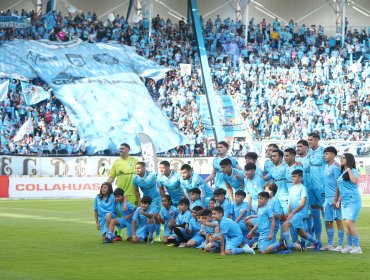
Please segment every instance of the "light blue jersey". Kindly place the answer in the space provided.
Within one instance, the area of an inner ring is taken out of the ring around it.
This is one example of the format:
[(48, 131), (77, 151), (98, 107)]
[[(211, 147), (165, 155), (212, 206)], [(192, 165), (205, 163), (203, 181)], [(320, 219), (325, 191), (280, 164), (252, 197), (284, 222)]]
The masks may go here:
[(241, 170), (234, 168), (232, 168), (232, 172), (231, 175), (225, 174), (223, 174), (224, 180), (225, 183), (229, 184), (231, 188), (233, 188), (235, 192), (239, 190), (243, 190), (244, 189), (243, 184), (244, 186), (244, 172)]
[[(278, 215), (282, 215), (283, 214), (283, 210), (280, 203), (279, 198), (278, 200), (275, 196), (271, 198), (268, 201), (267, 205), (271, 208), (272, 212)], [(276, 221), (274, 232), (274, 236), (276, 239), (276, 235), (277, 233), (279, 228), (280, 220), (279, 218), (275, 218), (275, 223)]]
[(190, 220), (192, 217), (191, 211), (187, 210), (183, 213), (179, 213), (176, 219), (176, 225), (183, 225), (184, 223), (188, 223), (189, 225)]
[[(350, 220), (356, 222), (358, 219), (359, 215), (362, 205), (360, 194), (358, 189), (358, 185), (353, 183), (349, 180), (343, 180), (343, 176), (345, 172), (343, 172), (337, 180), (337, 182), (341, 198), (342, 199), (341, 204), (342, 218), (346, 220)], [(358, 171), (354, 168), (352, 168), (353, 175), (357, 178), (359, 177)]]
[(181, 175), (173, 170), (171, 170), (171, 172), (169, 176), (168, 177), (164, 175), (160, 174), (159, 174), (157, 178), (158, 186), (163, 187), (165, 187), (167, 192), (170, 196), (174, 205), (177, 205), (179, 200), (183, 198), (184, 198), (184, 194), (183, 190), (180, 185), (180, 181)]
[(300, 162), (302, 165), (304, 172), (303, 179), (303, 183), (306, 187), (308, 190), (310, 187), (310, 165), (309, 156), (307, 155), (304, 157), (297, 156), (296, 158), (296, 162)]
[(230, 214), (231, 216), (233, 212), (233, 207), (231, 203), (226, 199), (222, 202), (224, 203), (220, 203), (216, 201), (216, 206), (221, 206), (223, 208), (224, 212), (224, 217), (230, 218)]
[(238, 247), (242, 242), (244, 238), (241, 230), (239, 224), (234, 221), (228, 218), (224, 217), (220, 221), (219, 225), (220, 229), (220, 234), (224, 234), (225, 240), (225, 249), (227, 250), (231, 250)]
[[(357, 201), (361, 202), (361, 199), (360, 194), (358, 189), (358, 185), (353, 183), (349, 180), (347, 181), (343, 180), (343, 176), (344, 172), (338, 177), (337, 182), (338, 186), (340, 193), (340, 194), (342, 201), (341, 203), (344, 204), (349, 203), (347, 202)], [(359, 178), (359, 174), (357, 170), (355, 168), (351, 168), (353, 173), (356, 178)]]
[[(291, 179), (292, 172), (295, 170), (301, 170), (304, 176), (304, 171), (303, 167), (295, 164), (291, 165), (293, 166), (286, 165), (286, 171), (285, 176), (287, 183), (288, 191), (294, 185)], [(303, 179), (304, 182), (304, 177)]]
[(315, 150), (312, 150), (311, 147), (309, 151), (310, 173), (310, 187), (314, 189), (324, 189), (324, 167), (326, 163), (324, 159), (324, 148), (320, 146)]
[(233, 157), (229, 156), (227, 156), (223, 158), (218, 157), (214, 158), (212, 165), (216, 173), (215, 181), (215, 185), (214, 189), (216, 189), (221, 188), (226, 190), (226, 186), (225, 184), (223, 175), (222, 170), (220, 164), (221, 160), (228, 158), (231, 160), (232, 164), (232, 165), (235, 169), (238, 164), (237, 160)]
[(293, 185), (289, 190), (289, 199), (291, 210), (293, 210), (297, 208), (301, 203), (304, 197), (306, 200), (305, 204), (303, 208), (294, 214), (303, 213), (305, 217), (306, 215), (308, 206), (307, 195), (307, 191), (306, 187), (302, 184), (297, 184), (299, 185)]
[(259, 208), (258, 211), (257, 215), (258, 215), (257, 221), (258, 225), (258, 231), (260, 235), (261, 238), (267, 238), (267, 237), (269, 234), (271, 226), (271, 223), (270, 218), (274, 217), (273, 211), (272, 211), (271, 207), (267, 204), (264, 206)]
[(111, 213), (115, 216), (117, 215), (116, 207), (116, 203), (115, 198), (113, 194), (110, 194), (109, 197), (103, 197), (102, 199), (97, 196), (96, 197), (94, 203), (94, 211), (97, 211), (98, 215), (98, 218), (104, 218), (105, 220), (106, 214)]
[(233, 220), (235, 220), (240, 216), (242, 211), (246, 211), (243, 216), (240, 220), (239, 222), (245, 223), (244, 222), (244, 218), (248, 216), (248, 204), (247, 202), (243, 202), (238, 205), (237, 204), (235, 201), (232, 205), (233, 209)]
[(325, 204), (333, 204), (334, 200), (335, 192), (336, 194), (337, 180), (338, 178), (341, 174), (341, 169), (338, 163), (334, 162), (330, 165), (331, 166), (327, 165), (325, 166), (325, 170), (324, 174), (325, 174), (324, 178), (325, 188)]
[[(117, 203), (117, 207), (120, 214), (122, 218), (123, 218), (131, 214), (135, 211), (135, 206), (131, 204), (131, 203), (127, 201), (126, 203), (127, 205), (127, 210), (125, 211), (123, 210), (124, 206), (124, 205), (123, 201), (122, 203)], [(133, 220), (132, 219), (131, 217), (129, 221)]]
[(255, 175), (257, 175), (261, 177), (263, 176), (263, 172), (260, 167), (256, 164), (256, 170)]
[(272, 162), (270, 158), (266, 158), (264, 165), (264, 172), (262, 172), (266, 175), (270, 173), (271, 172), (271, 168), (273, 168), (274, 164)]
[(251, 206), (253, 213), (249, 213), (252, 214), (256, 214), (258, 209), (258, 194), (263, 191), (264, 191), (264, 186), (265, 182), (263, 178), (256, 174), (255, 175), (253, 179), (246, 178), (245, 177), (244, 182), (246, 193), (250, 195), (252, 200)]
[[(148, 218), (144, 215), (140, 214), (140, 211), (144, 211), (142, 209), (142, 207), (138, 207), (135, 211), (135, 212), (132, 218), (136, 223), (136, 224), (138, 227), (142, 227), (147, 225), (147, 220)], [(149, 207), (146, 212), (145, 210), (144, 212), (149, 213)]]
[(287, 214), (288, 208), (288, 203), (289, 197), (287, 185), (285, 176), (286, 172), (286, 166), (288, 166), (284, 163), (282, 163), (278, 166), (275, 166), (275, 165), (271, 168), (271, 172), (266, 176), (270, 179), (276, 184), (278, 188), (275, 196), (279, 199), (284, 211), (284, 214)]
[[(177, 218), (178, 214), (178, 210), (176, 206), (171, 205), (169, 209), (167, 209), (163, 207), (162, 208), (160, 212), (160, 217), (165, 220), (165, 224), (169, 222), (172, 218), (175, 219)], [(171, 211), (173, 214), (173, 216), (171, 216)]]
[(310, 176), (309, 201), (310, 205), (316, 205), (323, 206), (325, 201), (324, 171), (326, 163), (324, 160), (324, 148), (320, 146), (315, 150), (309, 149), (310, 172)]
[(189, 229), (192, 233), (190, 234), (194, 235), (198, 234), (201, 228), (201, 224), (194, 218), (192, 217), (189, 222)]
[[(202, 229), (204, 230), (205, 237), (206, 236), (209, 234), (214, 234), (216, 229), (216, 227), (202, 225)], [(213, 223), (217, 222), (216, 220), (212, 220), (211, 223)]]
[[(164, 236), (170, 236), (172, 232), (171, 231), (168, 227), (168, 222), (173, 219), (176, 219), (178, 215), (178, 210), (176, 206), (171, 205), (169, 209), (167, 209), (163, 207), (160, 212), (160, 215), (161, 219), (164, 219)], [(171, 214), (171, 213), (173, 213), (172, 217)]]
[(201, 199), (200, 198), (194, 201), (191, 201), (190, 199), (190, 204), (189, 209), (192, 210), (195, 206), (199, 206), (204, 207), (204, 206)]
[(189, 198), (189, 190), (193, 188), (198, 188), (201, 192), (201, 196), (204, 197), (213, 198), (213, 192), (212, 190), (203, 179), (199, 174), (193, 173), (191, 178), (184, 180), (181, 176), (180, 181), (180, 185), (181, 187), (185, 192), (188, 198)]
[(144, 196), (149, 196), (152, 200), (153, 201), (158, 202), (156, 201), (161, 201), (161, 197), (157, 186), (157, 175), (155, 172), (145, 171), (145, 173), (143, 177), (138, 176), (140, 175), (135, 175), (133, 178), (133, 184), (135, 188), (140, 188)]

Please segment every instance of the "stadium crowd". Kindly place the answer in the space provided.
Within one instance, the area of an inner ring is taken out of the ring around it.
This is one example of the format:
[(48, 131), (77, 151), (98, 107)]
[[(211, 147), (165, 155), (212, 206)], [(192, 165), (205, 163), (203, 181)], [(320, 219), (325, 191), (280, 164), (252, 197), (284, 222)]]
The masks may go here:
[[(352, 30), (348, 27), (344, 47), (340, 44), (340, 32), (331, 37), (326, 35), (322, 26), (312, 26), (299, 25), (291, 20), (287, 26), (276, 20), (269, 24), (264, 20), (257, 25), (252, 18), (248, 28), (248, 42), (246, 46), (242, 22), (218, 17), (214, 20), (210, 19), (205, 22), (201, 20), (214, 86), (219, 94), (230, 95), (236, 100), (245, 122), (245, 127), (251, 132), (253, 139), (306, 139), (309, 132), (318, 131), (324, 140), (339, 139), (352, 141), (367, 140), (370, 132), (370, 67), (368, 69), (370, 29)], [(145, 18), (136, 23), (128, 24), (123, 17), (118, 15), (112, 20), (99, 21), (95, 13), (80, 14), (63, 16), (59, 12), (55, 17), (55, 24), (47, 17), (23, 10), (19, 13), (9, 11), (3, 12), (0, 16), (13, 15), (29, 18), (29, 28), (0, 28), (0, 43), (15, 39), (35, 40), (42, 39), (65, 41), (77, 37), (90, 43), (116, 41), (134, 47), (139, 54), (172, 69), (158, 82), (148, 79), (145, 83), (152, 97), (171, 120), (190, 140), (189, 145), (170, 150), (170, 155), (209, 155), (215, 152), (215, 144), (207, 140), (207, 128), (199, 114), (196, 96), (203, 94), (198, 51), (189, 23), (184, 20), (175, 23), (158, 15), (150, 22)], [(25, 106), (19, 81), (13, 78), (7, 99), (0, 104), (1, 116), (1, 153), (22, 154), (52, 153), (69, 154), (84, 153), (86, 144), (70, 122), (61, 103), (53, 97), (34, 106)], [(34, 132), (15, 144), (12, 139), (20, 126), (28, 117), (33, 117)], [(192, 75), (181, 74), (180, 63), (191, 64)], [(41, 80), (31, 81), (46, 87)], [(150, 23), (152, 28), (149, 36)]]

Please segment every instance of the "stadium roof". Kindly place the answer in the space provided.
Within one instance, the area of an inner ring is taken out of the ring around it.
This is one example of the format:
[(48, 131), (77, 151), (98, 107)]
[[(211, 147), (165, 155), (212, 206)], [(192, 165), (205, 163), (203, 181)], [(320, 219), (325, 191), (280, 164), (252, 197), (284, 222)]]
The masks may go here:
[[(238, 14), (244, 22), (247, 17), (242, 13), (237, 13), (243, 9), (249, 1), (248, 19), (253, 17), (258, 24), (264, 17), (269, 22), (273, 21), (276, 16), (283, 23), (287, 23), (291, 18), (294, 22), (303, 23), (307, 25), (316, 24), (320, 24), (327, 27), (327, 31), (334, 29), (339, 16), (334, 10), (341, 11), (339, 3), (346, 1), (345, 11), (345, 15), (348, 19), (350, 24), (353, 28), (358, 28), (370, 26), (370, 1), (366, 0), (256, 0), (198, 0), (198, 5), (200, 13), (206, 20), (210, 17), (215, 18), (218, 14), (223, 18), (229, 17), (236, 20)], [(66, 15), (70, 11), (95, 12), (101, 19), (105, 19), (110, 16), (118, 14), (126, 16), (130, 0), (110, 0), (106, 1), (96, 0), (54, 0), (56, 3), (56, 9)], [(129, 20), (131, 23), (139, 18), (140, 8), (152, 5), (151, 14), (156, 15), (176, 21), (182, 17), (187, 18), (187, 1), (183, 0), (141, 0), (135, 2), (135, 8), (131, 13)], [(45, 12), (47, 0), (2, 0), (0, 4), (0, 10), (12, 9), (21, 10), (22, 8), (28, 10), (36, 9), (36, 3), (42, 4), (42, 8)]]

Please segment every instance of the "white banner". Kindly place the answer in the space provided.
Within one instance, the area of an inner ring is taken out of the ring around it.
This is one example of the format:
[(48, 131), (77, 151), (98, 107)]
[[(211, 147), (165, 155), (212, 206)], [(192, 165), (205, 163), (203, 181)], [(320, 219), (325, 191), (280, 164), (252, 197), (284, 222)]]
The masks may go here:
[(9, 198), (94, 198), (99, 193), (101, 184), (106, 180), (102, 177), (27, 177), (29, 176), (15, 177), (11, 176), (9, 179)]
[[(110, 169), (114, 161), (119, 157), (107, 156), (98, 156), (90, 157), (86, 156), (64, 157), (48, 157), (26, 156), (20, 156), (2, 155), (0, 158), (0, 175), (8, 175), (19, 176), (23, 175), (42, 176), (70, 176), (74, 177), (95, 176), (99, 176), (99, 169), (103, 163), (107, 171), (105, 174), (109, 174)], [(179, 170), (183, 164), (190, 164), (196, 173), (201, 174), (210, 174), (212, 171), (212, 157), (200, 157), (198, 158), (158, 158), (158, 163), (164, 160), (169, 161), (172, 169)], [(244, 166), (244, 159), (238, 159), (240, 164)], [(141, 162), (141, 157), (137, 159)], [(109, 176), (103, 176), (107, 178)]]

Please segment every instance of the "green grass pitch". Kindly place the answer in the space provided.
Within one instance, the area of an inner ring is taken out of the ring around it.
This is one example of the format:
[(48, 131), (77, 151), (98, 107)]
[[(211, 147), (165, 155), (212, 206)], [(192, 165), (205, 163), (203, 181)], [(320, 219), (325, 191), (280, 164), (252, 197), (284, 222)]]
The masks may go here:
[[(251, 255), (223, 256), (192, 249), (167, 247), (159, 243), (135, 245), (125, 241), (102, 245), (93, 217), (93, 199), (73, 200), (0, 200), (0, 279), (90, 279), (194, 279), (350, 279), (370, 279), (370, 197), (363, 197), (363, 206), (357, 226), (363, 251), (363, 255), (355, 255), (327, 252), (295, 252), (291, 255)], [(325, 241), (325, 230), (323, 236)]]

